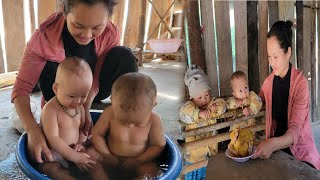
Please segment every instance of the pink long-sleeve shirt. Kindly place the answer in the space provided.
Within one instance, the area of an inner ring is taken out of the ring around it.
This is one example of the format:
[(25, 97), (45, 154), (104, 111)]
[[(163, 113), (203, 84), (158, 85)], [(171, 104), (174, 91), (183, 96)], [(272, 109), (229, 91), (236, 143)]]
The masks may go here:
[[(34, 87), (37, 83), (39, 79), (41, 73), (47, 61), (50, 61), (59, 63), (65, 59), (65, 52), (62, 37), (62, 32), (65, 22), (65, 17), (62, 12), (57, 12), (48, 17), (33, 34), (31, 38), (27, 44), (24, 52), (22, 60), (16, 80), (13, 89), (11, 97), (11, 102), (18, 96), (29, 96)], [(94, 39), (95, 49), (97, 56), (97, 60), (93, 76), (93, 82), (91, 90), (96, 94), (98, 93), (99, 89), (99, 77), (104, 60), (104, 58), (108, 51), (114, 47), (119, 45), (120, 39), (120, 34), (118, 28), (110, 22), (108, 22), (106, 27), (102, 34)]]
[[(308, 83), (302, 72), (298, 71), (295, 67), (292, 66), (291, 72), (288, 105), (288, 128), (287, 132), (291, 135), (293, 139), (293, 143), (290, 147), (290, 149), (295, 158), (299, 160), (308, 162), (312, 164), (316, 169), (320, 170), (320, 158), (318, 150), (316, 148), (312, 132), (309, 115), (309, 96)], [(275, 124), (273, 124), (272, 113), (272, 91), (273, 85), (274, 73), (272, 72), (266, 79), (263, 84), (259, 95), (266, 104), (266, 138), (274, 137), (275, 128)]]

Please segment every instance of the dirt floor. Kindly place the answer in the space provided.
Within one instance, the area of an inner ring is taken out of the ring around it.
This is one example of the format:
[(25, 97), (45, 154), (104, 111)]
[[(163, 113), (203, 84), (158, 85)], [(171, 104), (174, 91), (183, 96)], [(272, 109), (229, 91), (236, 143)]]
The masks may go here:
[[(185, 100), (184, 85), (183, 76), (184, 78), (185, 67), (184, 63), (168, 61), (164, 61), (160, 62), (152, 62), (144, 64), (144, 68), (140, 68), (140, 72), (144, 73), (152, 77), (158, 88), (158, 99), (157, 97), (158, 104), (155, 108), (155, 111), (161, 115), (166, 134), (175, 141), (181, 136), (178, 120), (179, 114), (179, 108)], [(13, 128), (13, 124), (9, 117), (9, 115), (13, 108), (13, 104), (10, 103), (11, 88), (0, 89), (0, 167), (0, 180), (15, 179), (13, 180), (22, 179), (27, 179), (25, 175), (20, 170), (17, 165), (14, 152), (20, 134)], [(320, 151), (320, 123), (313, 124), (313, 131), (315, 136), (315, 140), (318, 148)], [(32, 100), (38, 107), (40, 110), (40, 95), (39, 93), (32, 96)]]

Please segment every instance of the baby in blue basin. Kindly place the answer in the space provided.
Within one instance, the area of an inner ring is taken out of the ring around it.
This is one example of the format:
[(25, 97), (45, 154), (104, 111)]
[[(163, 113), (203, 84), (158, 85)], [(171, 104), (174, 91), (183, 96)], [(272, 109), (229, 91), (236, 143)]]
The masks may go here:
[(111, 95), (111, 99), (112, 105), (106, 108), (93, 128), (93, 134), (92, 139), (95, 149), (103, 156), (102, 161), (106, 170), (105, 179), (132, 179), (143, 176), (147, 174), (151, 176), (156, 176), (159, 171), (154, 160), (160, 156), (165, 147), (166, 143), (160, 116), (157, 113), (153, 112), (153, 108), (156, 104), (156, 96), (157, 92), (155, 84), (149, 76), (139, 73), (128, 73), (118, 78), (113, 85)]

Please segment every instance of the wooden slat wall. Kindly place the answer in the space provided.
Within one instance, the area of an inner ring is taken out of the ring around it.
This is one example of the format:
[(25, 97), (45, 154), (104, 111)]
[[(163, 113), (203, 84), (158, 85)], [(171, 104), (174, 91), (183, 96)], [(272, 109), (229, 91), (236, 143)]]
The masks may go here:
[(23, 1), (18, 0), (12, 1), (14, 0), (5, 0), (7, 1), (2, 1), (3, 11), (3, 16), (5, 31), (5, 41), (7, 61), (8, 71), (13, 71), (17, 70), (20, 64), (23, 53), (23, 52), (25, 45), (25, 34), (20, 32), (24, 32), (24, 28), (23, 7)]
[[(293, 22), (294, 23), (295, 21), (294, 16), (295, 2), (293, 1), (280, 1), (278, 2), (279, 8), (279, 20), (285, 21), (289, 20)], [(290, 60), (290, 62), (294, 65), (296, 65), (297, 61), (296, 63), (295, 39), (294, 33), (293, 31), (292, 42), (292, 54)]]
[[(315, 52), (316, 36), (316, 10), (314, 9), (310, 9), (311, 15), (310, 13), (311, 18), (310, 19), (311, 23), (310, 28), (310, 50), (311, 70), (311, 89), (310, 87), (311, 93), (311, 103), (310, 101), (312, 114), (312, 121), (314, 121), (318, 120), (319, 116), (318, 111), (316, 105), (317, 96), (316, 85), (317, 80), (316, 73), (316, 65), (317, 67), (316, 60)], [(316, 2), (314, 1), (312, 1), (310, 5), (312, 6), (310, 7), (316, 7)]]
[[(311, 10), (308, 8), (303, 8), (303, 51), (304, 49), (303, 57), (302, 61), (304, 62), (302, 67), (298, 67), (305, 72), (304, 73), (304, 74), (307, 78), (307, 79), (311, 78), (311, 74), (310, 73), (311, 69), (311, 65), (310, 48), (310, 43), (311, 23), (311, 19), (310, 21), (311, 15)], [(304, 1), (303, 4), (305, 5), (309, 5), (312, 4), (308, 1)], [(310, 86), (310, 82), (309, 80), (309, 84)]]
[(55, 0), (38, 0), (38, 24), (42, 23), (42, 22), (47, 19), (46, 18), (55, 12), (56, 12), (57, 1)]
[(34, 0), (29, 0), (29, 6), (30, 20), (31, 32), (32, 34), (35, 30), (35, 19), (34, 4)]
[[(318, 19), (317, 23), (318, 31), (317, 33), (318, 37), (318, 46), (316, 47), (318, 50), (318, 54), (315, 55), (318, 57), (317, 72), (318, 72), (317, 77), (317, 87), (316, 91), (317, 93), (317, 97), (316, 104), (318, 112), (318, 121), (320, 118), (320, 91), (319, 93), (320, 89), (320, 50), (319, 52), (320, 46), (320, 29), (319, 31), (320, 23), (320, 14), (318, 11), (317, 15), (317, 19)], [(317, 2), (317, 6), (319, 9), (320, 5), (320, 2)]]
[(229, 12), (229, 2), (227, 1), (215, 1), (214, 4), (215, 9), (216, 25), (217, 38), (218, 48), (218, 58), (220, 86), (220, 95), (223, 96), (227, 96), (232, 94), (232, 92), (230, 84), (230, 78), (233, 71), (232, 68), (233, 67), (232, 56), (231, 38), (230, 33), (231, 33), (230, 26), (230, 18), (229, 13), (225, 13), (225, 12)]
[(212, 95), (216, 97), (219, 96), (218, 80), (216, 56), (215, 43), (214, 29), (213, 10), (213, 6), (212, 1), (201, 1), (201, 10), (202, 16), (201, 14), (202, 20), (202, 24), (205, 29), (203, 36), (204, 36), (204, 43), (205, 55), (207, 70), (207, 74), (211, 84), (211, 91)]
[(271, 28), (273, 24), (279, 20), (279, 12), (278, 1), (268, 1), (269, 11), (269, 29)]
[(234, 4), (234, 9), (235, 29), (235, 36), (236, 56), (236, 70), (238, 70), (243, 71), (246, 75), (248, 78), (248, 56), (247, 35), (247, 9), (246, 2), (244, 1), (235, 1)]
[[(162, 6), (158, 7), (157, 8), (162, 16), (164, 15), (164, 14), (167, 10), (171, 4), (172, 2), (172, 0), (162, 0), (163, 2)], [(169, 33), (166, 28), (162, 23), (161, 25), (160, 34), (160, 38), (163, 39), (169, 38), (168, 37), (168, 35)], [(168, 27), (170, 27), (170, 20), (173, 8), (172, 6), (169, 11), (167, 13), (164, 20)]]
[(258, 20), (259, 24), (258, 39), (259, 46), (258, 47), (258, 52), (260, 75), (260, 87), (264, 81), (269, 74), (269, 66), (267, 52), (267, 42), (268, 24), (268, 2), (266, 1), (259, 1), (258, 4)]

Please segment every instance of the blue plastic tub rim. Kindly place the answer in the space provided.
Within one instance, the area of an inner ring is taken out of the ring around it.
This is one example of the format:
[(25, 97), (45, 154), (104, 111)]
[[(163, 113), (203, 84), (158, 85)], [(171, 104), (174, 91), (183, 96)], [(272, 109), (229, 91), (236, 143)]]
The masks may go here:
[[(49, 180), (51, 179), (42, 174), (35, 169), (30, 164), (27, 159), (28, 159), (26, 151), (27, 143), (27, 134), (23, 133), (19, 139), (17, 145), (15, 154), (18, 166), (26, 176), (32, 180)], [(177, 146), (167, 135), (165, 135), (167, 146), (166, 144), (165, 153), (170, 154), (170, 158), (168, 162), (166, 162), (169, 166), (168, 170), (160, 177), (156, 179), (160, 180), (175, 180), (179, 176), (182, 169), (182, 159), (181, 154), (178, 147)], [(94, 122), (98, 119), (101, 113), (93, 112), (91, 112), (91, 115)]]

